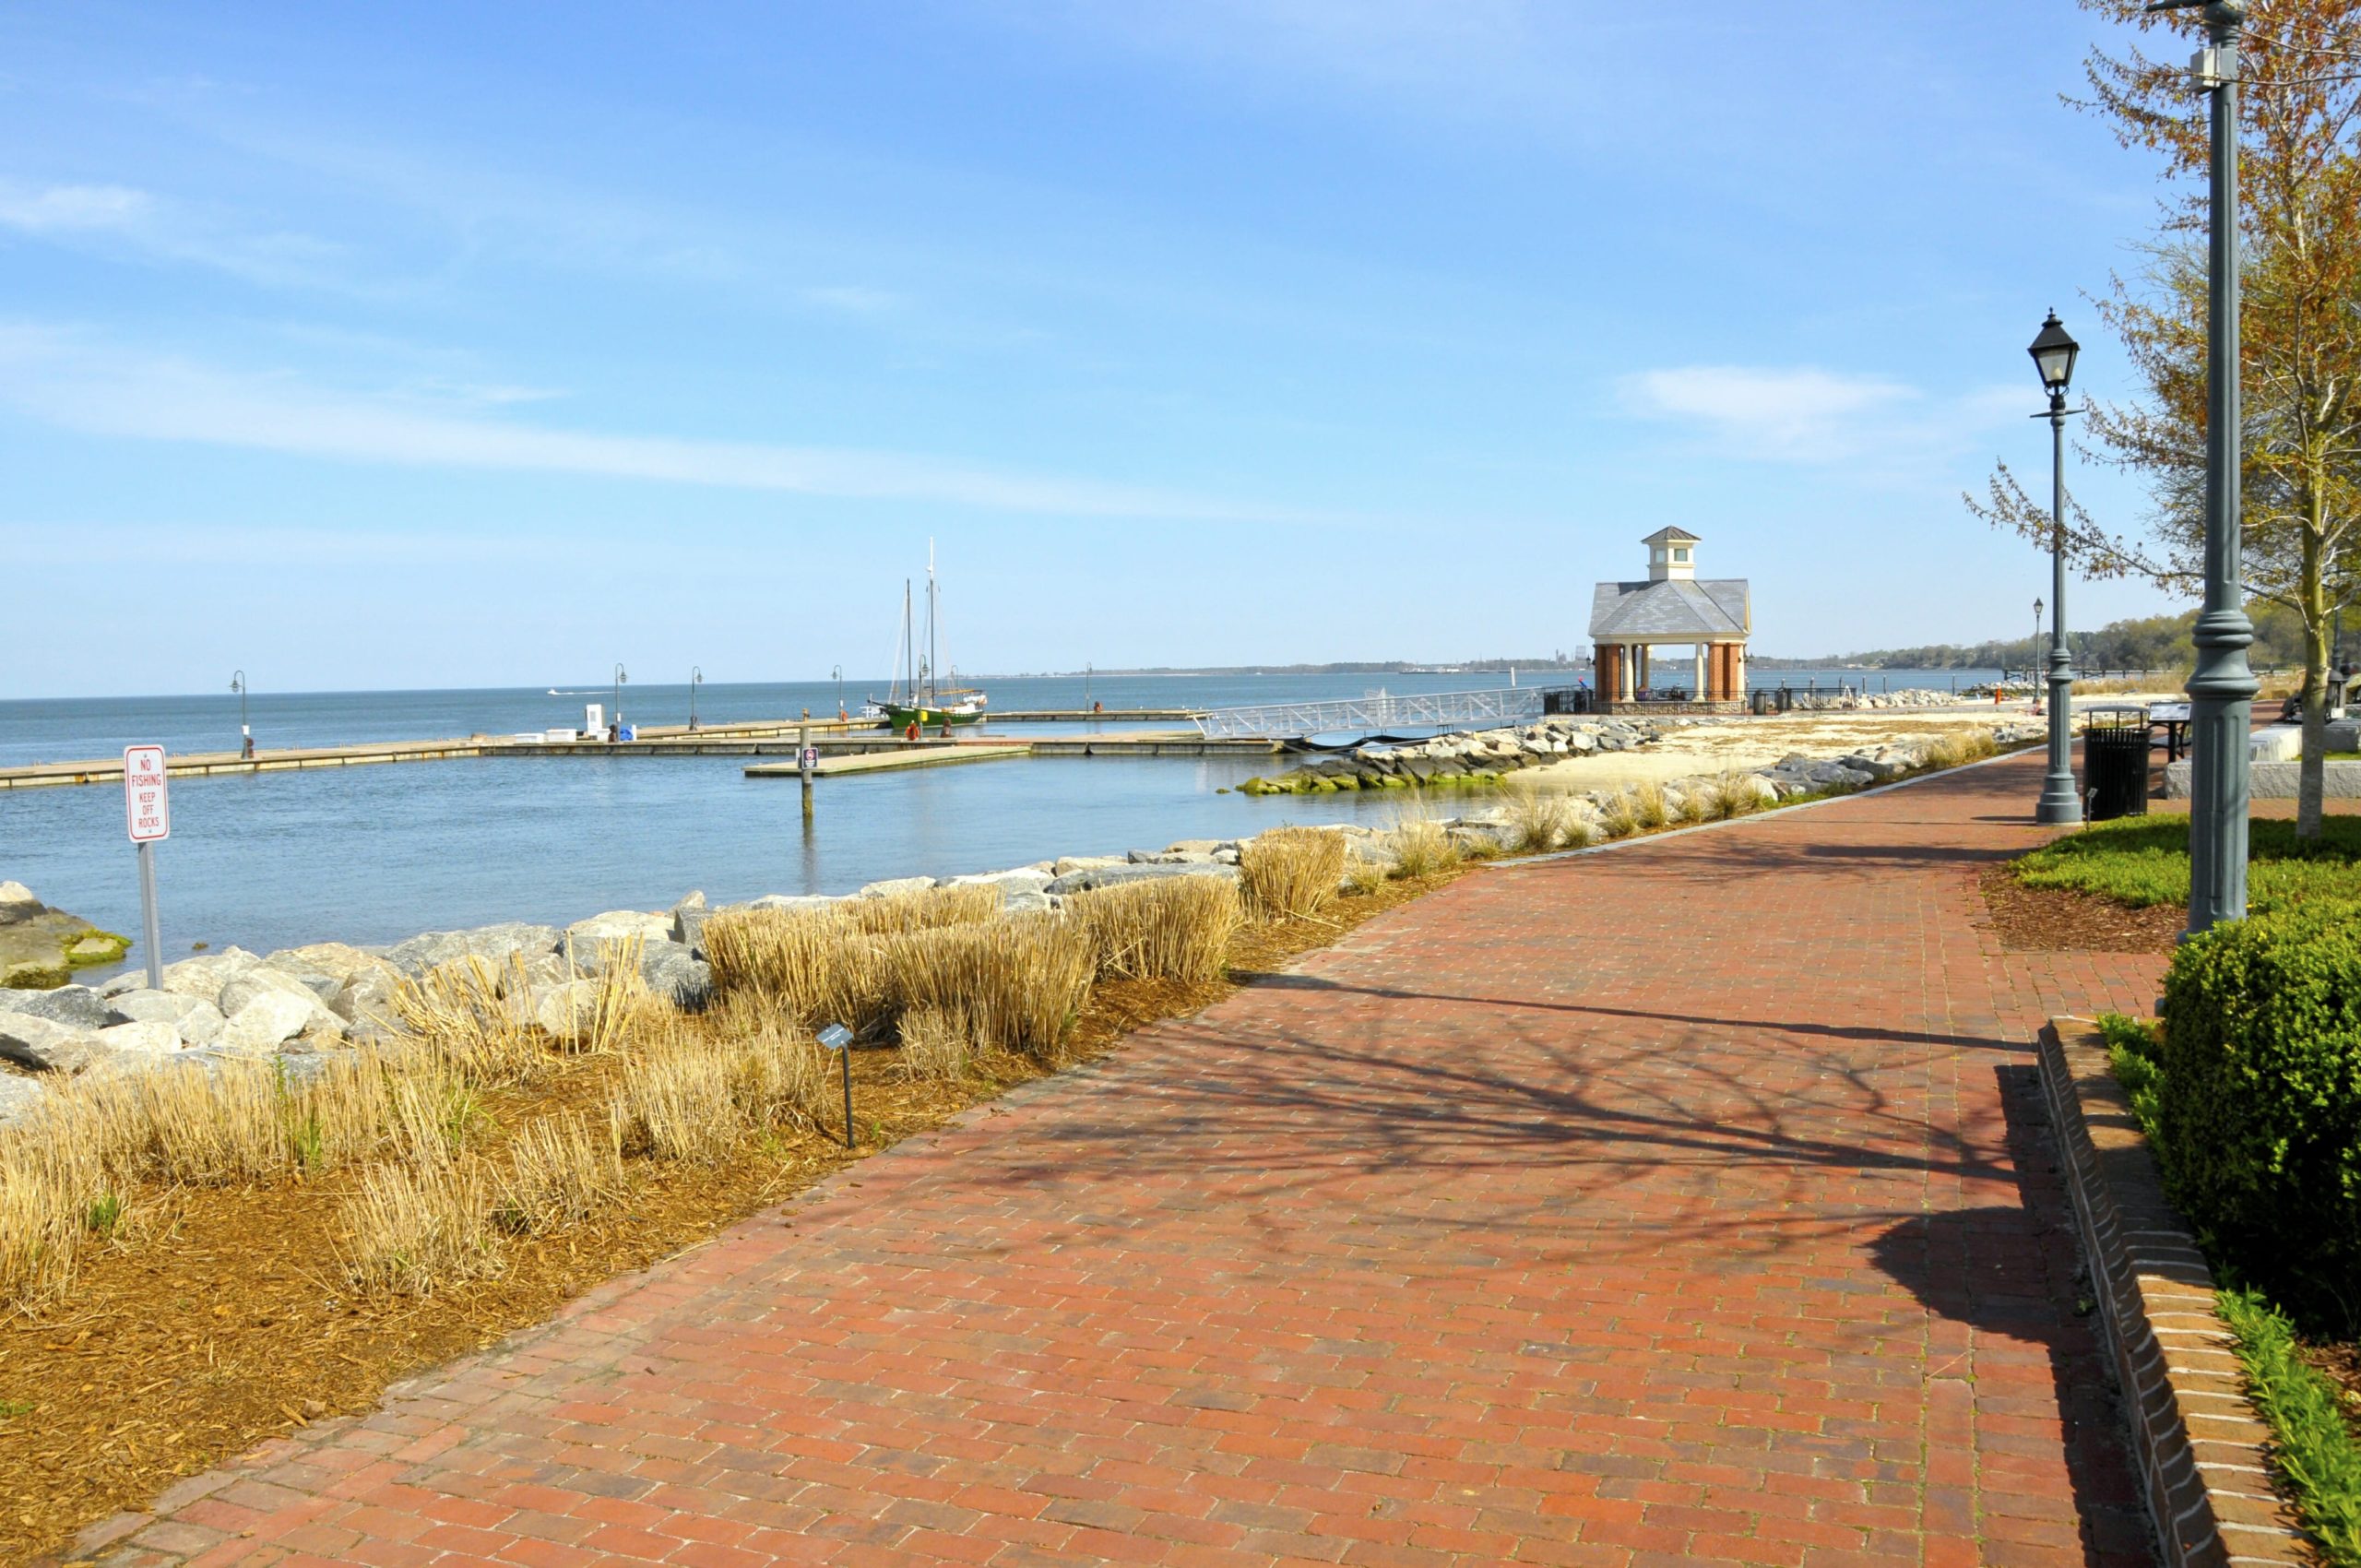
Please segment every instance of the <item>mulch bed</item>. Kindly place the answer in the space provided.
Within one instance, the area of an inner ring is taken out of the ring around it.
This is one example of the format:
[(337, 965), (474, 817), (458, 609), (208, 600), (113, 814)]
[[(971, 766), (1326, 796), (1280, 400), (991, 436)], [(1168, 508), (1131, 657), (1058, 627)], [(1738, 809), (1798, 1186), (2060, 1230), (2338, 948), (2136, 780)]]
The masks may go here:
[(2032, 888), (2018, 882), (2010, 864), (1988, 867), (1979, 876), (1980, 888), (1989, 915), (1989, 924), (2006, 951), (2080, 951), (2157, 953), (2171, 952), (2188, 921), (2185, 905), (2169, 904), (2133, 909), (2106, 897), (2070, 889)]
[[(148, 1503), (172, 1481), (221, 1465), (268, 1439), (327, 1416), (371, 1409), (389, 1384), (550, 1318), (564, 1302), (609, 1278), (649, 1266), (906, 1137), (1045, 1073), (1022, 1058), (993, 1055), (963, 1085), (911, 1083), (885, 1050), (853, 1054), (861, 1147), (843, 1149), (840, 1126), (765, 1134), (715, 1166), (628, 1160), (629, 1197), (570, 1230), (507, 1244), (501, 1274), (420, 1298), (355, 1298), (338, 1267), (337, 1200), (359, 1182), (356, 1171), (241, 1189), (183, 1188), (134, 1194), (141, 1223), (125, 1243), (92, 1259), (60, 1308), (0, 1322), (0, 1561), (18, 1562), (63, 1549), (83, 1526)], [(1195, 988), (1162, 981), (1100, 980), (1073, 1036), (1074, 1063), (1106, 1055), (1137, 1028), (1199, 1010), (1264, 973), (1455, 878), (1453, 870), (1338, 900), (1323, 918), (1250, 927), (1233, 947), (1231, 979)], [(504, 1125), (570, 1103), (600, 1103), (614, 1064), (579, 1057), (542, 1082), (486, 1095), (486, 1110)]]

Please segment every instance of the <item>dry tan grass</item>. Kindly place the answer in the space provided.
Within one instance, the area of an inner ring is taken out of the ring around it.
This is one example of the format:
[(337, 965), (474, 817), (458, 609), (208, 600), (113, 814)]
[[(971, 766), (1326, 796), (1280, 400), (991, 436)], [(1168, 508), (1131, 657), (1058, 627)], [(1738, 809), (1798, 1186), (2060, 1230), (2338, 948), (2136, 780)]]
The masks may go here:
[(1366, 897), (1382, 889), (1394, 873), (1394, 864), (1382, 843), (1371, 842), (1356, 845), (1347, 870), (1356, 890)]
[(734, 1146), (743, 1127), (737, 1107), (736, 1083), (740, 1070), (740, 1052), (685, 1031), (667, 1041), (640, 1048), (625, 1060), (613, 1111), (619, 1142), (625, 1152), (659, 1159), (710, 1163), (723, 1158)]
[(1720, 814), (1712, 787), (1701, 782), (1691, 782), (1681, 790), (1678, 814), (1679, 820), (1691, 825), (1700, 825), (1717, 819)]
[(1754, 777), (1745, 771), (1732, 770), (1721, 774), (1713, 785), (1710, 797), (1714, 814), (1725, 820), (1748, 814), (1758, 809), (1762, 802)]
[(1384, 845), (1394, 857), (1395, 876), (1415, 880), (1459, 864), (1464, 858), (1463, 849), (1451, 837), (1424, 798), (1417, 798), (1395, 810), (1393, 826), (1383, 837)]
[(362, 1292), (428, 1296), (437, 1289), (496, 1272), (501, 1262), (491, 1223), (489, 1190), (481, 1168), (474, 1164), (418, 1167), (397, 1163), (373, 1167), (364, 1172), (360, 1189), (345, 1201), (341, 1217), (346, 1239), (341, 1260), (348, 1275)]
[(1344, 873), (1347, 847), (1341, 833), (1315, 828), (1284, 827), (1267, 830), (1242, 847), (1240, 855), (1240, 885), (1247, 911), (1259, 920), (1316, 918), (1336, 896)]
[(1002, 889), (986, 884), (924, 889), (885, 897), (843, 899), (837, 907), (844, 917), (865, 934), (895, 935), (950, 926), (976, 924), (994, 920), (1002, 910)]
[(1514, 847), (1527, 853), (1547, 853), (1556, 849), (1566, 837), (1574, 818), (1565, 796), (1530, 780), (1512, 784), (1507, 792), (1507, 822), (1515, 834)]
[(838, 1021), (860, 1033), (873, 1033), (890, 1018), (878, 956), (881, 939), (865, 933), (835, 906), (821, 909), (730, 911), (714, 917), (706, 926), (704, 940), (717, 991), (725, 1001), (737, 993), (760, 997), (804, 1028)]
[(1228, 945), (1244, 918), (1238, 886), (1224, 877), (1185, 875), (1127, 884), (1075, 895), (1068, 902), (1066, 915), (1083, 932), (1097, 973), (1132, 979), (1169, 979), (1194, 984), (1217, 980), (1223, 974)]
[(896, 1013), (931, 1005), (951, 1016), (973, 1041), (985, 1048), (1009, 1051), (1047, 1063), (1062, 1060), (1065, 1039), (1088, 996), (1096, 966), (1092, 944), (1079, 924), (1047, 914), (1018, 915), (979, 926), (948, 926), (883, 940), (878, 957)]
[(583, 1221), (622, 1190), (623, 1181), (618, 1127), (612, 1115), (593, 1119), (576, 1112), (539, 1119), (527, 1124), (508, 1145), (504, 1163), (494, 1176), (493, 1222), (501, 1230), (516, 1235), (543, 1235)]
[(1615, 791), (1605, 799), (1600, 807), (1600, 829), (1609, 839), (1621, 838), (1639, 831), (1641, 826), (1631, 791), (1626, 788)]
[(938, 1083), (955, 1082), (967, 1075), (972, 1054), (971, 1045), (957, 1019), (943, 1009), (930, 1006), (910, 1009), (897, 1022), (900, 1048), (897, 1063), (904, 1075), (914, 1080)]
[(496, 966), (476, 956), (444, 965), (397, 984), (390, 1002), (401, 1032), (417, 1047), (445, 1061), (473, 1084), (481, 1086), (519, 1082), (547, 1060), (541, 1039), (527, 1003), (532, 986), (520, 954), (512, 954), (506, 965)]
[(1629, 801), (1631, 819), (1639, 828), (1653, 830), (1667, 826), (1672, 817), (1663, 788), (1654, 781), (1641, 781), (1631, 786), (1625, 792)]

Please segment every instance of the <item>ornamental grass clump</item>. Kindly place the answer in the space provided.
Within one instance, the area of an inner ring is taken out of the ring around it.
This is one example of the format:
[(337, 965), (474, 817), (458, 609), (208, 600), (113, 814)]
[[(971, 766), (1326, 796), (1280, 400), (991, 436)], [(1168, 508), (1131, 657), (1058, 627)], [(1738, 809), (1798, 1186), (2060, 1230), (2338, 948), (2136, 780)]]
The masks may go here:
[(1421, 798), (1396, 811), (1393, 826), (1382, 837), (1383, 846), (1392, 855), (1395, 876), (1410, 880), (1430, 875), (1458, 865), (1463, 858), (1462, 849)]
[(1092, 943), (1079, 923), (1048, 914), (1025, 914), (996, 921), (988, 925), (953, 925), (881, 940), (877, 956), (883, 989), (893, 1015), (929, 1005), (948, 1014), (978, 1046), (1021, 1054), (1049, 1065), (1062, 1061), (1068, 1036), (1088, 996), (1096, 964)]
[(1626, 792), (1630, 802), (1631, 817), (1638, 828), (1652, 830), (1666, 827), (1671, 819), (1671, 813), (1663, 787), (1653, 781), (1643, 781), (1630, 787)]
[(1619, 789), (1611, 793), (1601, 802), (1599, 826), (1605, 836), (1610, 839), (1626, 837), (1640, 830), (1641, 821), (1631, 791), (1627, 789)]
[(1573, 818), (1567, 797), (1533, 782), (1513, 784), (1508, 791), (1507, 822), (1513, 833), (1513, 843), (1517, 849), (1529, 853), (1548, 853), (1567, 838)]
[(1752, 774), (1738, 770), (1731, 770), (1719, 775), (1706, 794), (1714, 815), (1723, 820), (1732, 819), (1752, 813), (1762, 803), (1760, 780)]
[(915, 1082), (942, 1084), (958, 1082), (967, 1075), (973, 1049), (957, 1018), (944, 1010), (930, 1006), (910, 1009), (897, 1022), (899, 1044), (897, 1065), (904, 1076)]
[(1309, 827), (1281, 827), (1266, 831), (1243, 846), (1240, 853), (1240, 885), (1247, 912), (1259, 921), (1314, 918), (1335, 898), (1343, 877), (1347, 850), (1344, 834)]
[(875, 1033), (891, 1020), (879, 958), (882, 938), (866, 932), (836, 905), (814, 909), (729, 910), (712, 917), (702, 935), (717, 992), (724, 1001), (739, 994), (759, 998), (801, 1026), (813, 1028), (836, 1021), (862, 1033)]
[(416, 1167), (392, 1162), (365, 1170), (360, 1187), (342, 1206), (344, 1269), (357, 1289), (366, 1294), (400, 1294), (424, 1298), (437, 1289), (498, 1272), (502, 1262), (492, 1228), (490, 1190), (481, 1165), (473, 1163)]
[(617, 1124), (613, 1117), (594, 1118), (578, 1113), (566, 1113), (537, 1119), (521, 1129), (504, 1151), (505, 1158), (493, 1177), (492, 1223), (504, 1233), (521, 1236), (546, 1235), (584, 1221), (619, 1194), (624, 1186)]
[(544, 1046), (527, 1003), (533, 988), (521, 954), (513, 953), (503, 966), (472, 955), (397, 982), (389, 1000), (397, 1028), (418, 1051), (444, 1060), (473, 1085), (486, 1086), (519, 1083), (547, 1063)]
[(1148, 879), (1076, 894), (1069, 898), (1065, 913), (1088, 944), (1096, 973), (1116, 978), (1174, 980), (1192, 985), (1218, 980), (1226, 971), (1229, 945), (1245, 920), (1239, 886), (1224, 876), (1183, 875)]

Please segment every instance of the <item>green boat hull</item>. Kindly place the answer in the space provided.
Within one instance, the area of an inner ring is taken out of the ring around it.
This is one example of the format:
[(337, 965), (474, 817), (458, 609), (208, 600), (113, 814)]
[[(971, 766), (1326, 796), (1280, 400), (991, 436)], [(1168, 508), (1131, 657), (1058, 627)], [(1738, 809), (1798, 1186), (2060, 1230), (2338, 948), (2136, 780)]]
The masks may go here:
[(961, 727), (980, 724), (987, 716), (981, 712), (957, 712), (922, 706), (908, 706), (889, 703), (883, 705), (889, 727), (897, 731), (905, 730), (915, 721), (922, 730), (932, 731), (944, 726)]

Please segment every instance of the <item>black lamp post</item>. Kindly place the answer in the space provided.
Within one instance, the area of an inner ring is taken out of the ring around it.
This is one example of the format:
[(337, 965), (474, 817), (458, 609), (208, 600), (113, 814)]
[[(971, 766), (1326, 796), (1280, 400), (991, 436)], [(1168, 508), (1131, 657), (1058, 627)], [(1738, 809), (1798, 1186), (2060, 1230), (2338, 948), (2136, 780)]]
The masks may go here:
[(697, 694), (702, 683), (701, 667), (693, 666), (689, 695), (689, 714), (688, 728), (693, 732), (698, 729), (698, 719), (696, 709)]
[(252, 756), (253, 747), (248, 715), (248, 691), (246, 678), (242, 668), (234, 671), (231, 690), (240, 697), (241, 729), (241, 756)]
[(2038, 715), (2042, 710), (2042, 690), (2035, 674), (2045, 608), (2045, 601), (2037, 597), (2033, 605), (2034, 629), (2029, 647), (2027, 672), (2029, 683), (2033, 689), (2032, 710)]
[(2065, 401), (2080, 349), (2052, 310), (2028, 350), (2050, 400), (2045, 415), (2052, 426), (2053, 444), (2052, 617), (2048, 659), (2049, 717), (2047, 768), (2035, 810), (2037, 823), (2048, 826), (2070, 825), (2082, 821), (2081, 801), (2071, 766), (2071, 685), (2075, 677), (2065, 627), (2064, 423), (2070, 412)]

